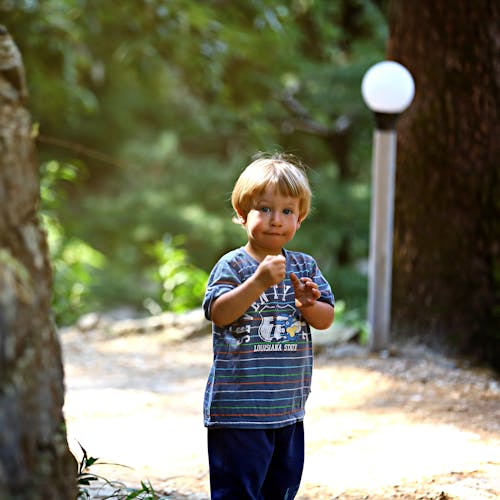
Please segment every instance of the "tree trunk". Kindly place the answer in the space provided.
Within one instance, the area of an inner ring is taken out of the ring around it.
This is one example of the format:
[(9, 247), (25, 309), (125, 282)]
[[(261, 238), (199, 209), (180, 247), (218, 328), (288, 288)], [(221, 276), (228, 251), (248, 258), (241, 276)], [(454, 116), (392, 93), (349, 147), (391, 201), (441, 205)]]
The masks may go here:
[(396, 190), (394, 249), (393, 328), (395, 332), (432, 338), (436, 344), (451, 344), (466, 352), (479, 352), (500, 364), (500, 324), (498, 311), (500, 284), (500, 148), (500, 132), (498, 111), (500, 107), (500, 3), (489, 0), (419, 0), (394, 0), (390, 5), (388, 58), (400, 62), (408, 68), (415, 78), (416, 96), (409, 110), (403, 114), (398, 125), (398, 160)]
[(51, 317), (50, 305), (51, 293), (51, 273), (46, 242), (37, 214), (39, 190), (30, 116), (23, 104), (26, 93), (21, 58), (17, 48), (4, 28), (0, 26), (0, 498), (10, 500), (51, 500), (76, 498), (76, 473), (75, 462), (68, 448), (62, 411), (64, 392), (60, 344)]

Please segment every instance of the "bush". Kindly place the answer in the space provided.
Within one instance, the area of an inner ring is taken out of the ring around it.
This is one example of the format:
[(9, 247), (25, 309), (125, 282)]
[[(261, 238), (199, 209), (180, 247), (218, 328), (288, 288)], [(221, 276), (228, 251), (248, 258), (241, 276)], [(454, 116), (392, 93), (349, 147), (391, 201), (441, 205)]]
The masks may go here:
[(180, 235), (174, 238), (167, 234), (163, 240), (155, 243), (151, 248), (151, 253), (158, 265), (153, 270), (153, 279), (160, 284), (160, 291), (156, 299), (160, 309), (176, 312), (182, 312), (199, 306), (203, 299), (208, 279), (208, 274), (190, 263), (186, 252), (181, 246), (184, 240)]
[(62, 186), (63, 182), (75, 182), (78, 176), (78, 168), (70, 164), (62, 164), (55, 161), (51, 161), (41, 165), (41, 176), (40, 189), (42, 212), (42, 224), (47, 233), (47, 237), (49, 248), (49, 254), (53, 270), (53, 284), (52, 307), (57, 325), (64, 325), (69, 324), (89, 310), (89, 300), (92, 281), (92, 270), (100, 269), (106, 264), (106, 258), (102, 254), (82, 240), (74, 237), (68, 237), (57, 216), (57, 211), (65, 198)]

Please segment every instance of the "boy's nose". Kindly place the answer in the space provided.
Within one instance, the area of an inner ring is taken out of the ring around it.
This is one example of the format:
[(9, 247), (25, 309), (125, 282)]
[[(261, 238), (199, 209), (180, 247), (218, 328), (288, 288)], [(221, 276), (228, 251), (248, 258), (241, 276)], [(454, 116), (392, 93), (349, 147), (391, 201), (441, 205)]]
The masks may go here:
[(271, 215), (271, 224), (274, 225), (281, 225), (282, 223), (281, 219), (281, 215), (279, 212), (275, 212), (273, 211)]

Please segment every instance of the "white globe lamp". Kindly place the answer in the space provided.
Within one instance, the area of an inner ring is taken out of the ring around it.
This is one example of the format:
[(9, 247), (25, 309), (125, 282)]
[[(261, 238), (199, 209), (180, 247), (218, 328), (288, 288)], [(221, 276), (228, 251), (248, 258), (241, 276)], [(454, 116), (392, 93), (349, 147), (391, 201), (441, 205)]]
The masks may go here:
[(404, 111), (411, 103), (413, 99), (415, 91), (414, 81), (410, 73), (405, 67), (398, 63), (393, 61), (384, 61), (376, 64), (369, 69), (364, 75), (361, 88), (363, 97), (366, 104), (372, 111), (381, 113), (398, 114)]

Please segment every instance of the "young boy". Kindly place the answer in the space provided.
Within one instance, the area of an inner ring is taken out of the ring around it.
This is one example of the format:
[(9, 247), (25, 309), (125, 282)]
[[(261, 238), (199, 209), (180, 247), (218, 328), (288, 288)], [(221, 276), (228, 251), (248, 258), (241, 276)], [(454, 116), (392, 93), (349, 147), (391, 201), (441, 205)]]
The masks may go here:
[(300, 485), (304, 458), (304, 438), (303, 429), (304, 407), (310, 390), (312, 371), (312, 349), (310, 328), (327, 329), (334, 320), (334, 298), (330, 288), (312, 257), (303, 253), (284, 250), (284, 245), (291, 240), (309, 212), (311, 193), (305, 171), (286, 157), (276, 155), (254, 161), (241, 174), (234, 187), (231, 200), (235, 213), (234, 220), (245, 228), (248, 240), (245, 246), (232, 251), (222, 257), (211, 272), (203, 305), (206, 317), (212, 321), (214, 358), (206, 389), (204, 403), (204, 422), (208, 429), (211, 499), (240, 500), (289, 500), (294, 498)]

